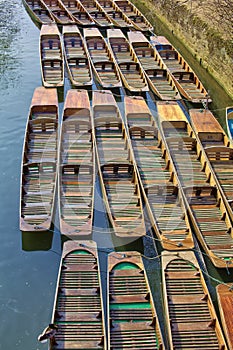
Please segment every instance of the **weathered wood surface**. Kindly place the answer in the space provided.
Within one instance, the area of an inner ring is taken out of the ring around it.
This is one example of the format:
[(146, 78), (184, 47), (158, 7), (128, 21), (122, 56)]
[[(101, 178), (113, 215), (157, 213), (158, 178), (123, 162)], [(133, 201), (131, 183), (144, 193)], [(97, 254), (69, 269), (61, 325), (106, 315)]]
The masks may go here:
[(58, 115), (58, 101), (56, 89), (47, 89), (43, 87), (37, 87), (34, 91), (30, 107), (25, 131), (24, 144), (22, 156), (21, 175), (20, 217), (20, 229), (23, 231), (45, 231), (49, 229), (52, 223), (53, 216), (55, 189), (57, 169), (56, 163), (57, 161), (57, 137)]
[(162, 256), (163, 284), (163, 289), (166, 323), (168, 327), (168, 336), (170, 345), (170, 349), (196, 349), (227, 350), (227, 348), (221, 329), (210, 295), (200, 268), (193, 252), (181, 252), (177, 253), (163, 251)]
[(90, 103), (87, 90), (70, 89), (67, 93), (63, 112), (60, 142), (60, 157), (59, 180), (59, 192), (60, 224), (61, 233), (73, 237), (87, 237), (91, 235), (92, 231), (94, 199), (94, 192), (95, 160), (93, 154), (93, 149), (91, 127), (91, 118)]
[(131, 348), (140, 347), (140, 349), (164, 349), (161, 331), (156, 311), (146, 273), (140, 253), (133, 251), (131, 252), (114, 252), (108, 255), (108, 303), (109, 319), (108, 323), (109, 327), (109, 349), (114, 348), (121, 349), (129, 347)]
[(232, 318), (233, 312), (233, 293), (232, 284), (219, 284), (216, 288), (218, 301), (219, 309), (222, 323), (229, 349), (233, 349), (233, 316)]
[(93, 91), (93, 137), (95, 141), (98, 166), (99, 173), (104, 199), (108, 214), (110, 220), (115, 234), (120, 237), (129, 238), (145, 236), (145, 227), (143, 210), (142, 205), (142, 199), (140, 193), (137, 173), (135, 164), (128, 137), (119, 109), (111, 91)]
[(181, 193), (177, 185), (177, 179), (173, 176), (174, 171), (166, 160), (162, 156), (162, 151), (159, 145), (159, 132), (154, 119), (145, 101), (142, 97), (133, 97), (125, 96), (124, 102), (125, 104), (125, 115), (131, 140), (131, 144), (134, 152), (145, 203), (147, 207), (150, 223), (154, 230), (164, 249), (173, 250), (181, 250), (193, 248), (192, 232)]
[[(95, 242), (91, 241), (72, 241), (65, 242), (58, 276), (52, 321), (58, 328), (54, 338), (50, 339), (50, 350), (61, 349), (107, 349), (106, 344), (104, 318), (104, 312), (102, 302), (102, 292), (99, 267), (97, 247)], [(76, 293), (80, 290), (80, 294)]]

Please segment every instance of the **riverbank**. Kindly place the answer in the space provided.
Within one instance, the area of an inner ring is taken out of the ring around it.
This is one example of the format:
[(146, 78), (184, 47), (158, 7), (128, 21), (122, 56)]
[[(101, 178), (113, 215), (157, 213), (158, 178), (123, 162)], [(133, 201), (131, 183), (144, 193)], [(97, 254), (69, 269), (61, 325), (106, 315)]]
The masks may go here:
[(134, 4), (141, 10), (153, 25), (155, 34), (163, 34), (162, 25), (166, 26), (170, 33), (167, 37), (173, 44), (173, 37), (179, 40), (190, 52), (197, 61), (224, 89), (231, 99), (233, 99), (233, 83), (232, 78), (233, 74), (232, 70), (233, 56), (232, 25), (230, 21), (223, 19), (220, 23), (224, 23), (224, 25), (217, 24), (213, 19), (214, 14), (211, 6), (207, 6), (207, 1), (197, 2), (191, 0), (183, 2), (175, 0), (158, 0), (154, 3), (149, 0), (133, 0)]

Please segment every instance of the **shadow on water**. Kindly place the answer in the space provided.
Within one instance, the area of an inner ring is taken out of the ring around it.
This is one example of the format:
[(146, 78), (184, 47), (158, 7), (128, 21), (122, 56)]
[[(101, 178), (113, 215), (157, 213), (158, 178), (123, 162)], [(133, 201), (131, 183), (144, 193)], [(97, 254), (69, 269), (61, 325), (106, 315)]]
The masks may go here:
[(53, 231), (48, 231), (50, 232), (43, 232), (39, 233), (31, 232), (21, 232), (22, 236), (22, 249), (25, 251), (38, 251), (38, 250), (42, 251), (46, 251), (50, 250), (52, 246), (53, 236)]

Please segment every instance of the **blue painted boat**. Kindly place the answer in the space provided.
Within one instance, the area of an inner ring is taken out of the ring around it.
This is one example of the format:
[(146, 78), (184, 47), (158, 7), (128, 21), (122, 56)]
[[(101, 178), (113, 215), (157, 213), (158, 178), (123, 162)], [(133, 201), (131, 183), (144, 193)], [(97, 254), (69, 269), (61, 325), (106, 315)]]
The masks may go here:
[(226, 107), (226, 123), (228, 136), (232, 141), (233, 139), (233, 106), (229, 107)]

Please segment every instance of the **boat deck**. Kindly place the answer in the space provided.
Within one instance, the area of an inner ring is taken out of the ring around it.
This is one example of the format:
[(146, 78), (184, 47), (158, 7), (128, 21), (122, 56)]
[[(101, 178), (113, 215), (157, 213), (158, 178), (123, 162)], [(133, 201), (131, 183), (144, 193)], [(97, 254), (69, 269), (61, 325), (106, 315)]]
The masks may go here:
[(109, 255), (109, 281), (109, 321), (109, 328), (110, 334), (109, 349), (122, 349), (126, 347), (130, 348), (151, 349), (163, 349), (162, 337), (156, 313), (143, 264), (140, 253), (136, 252), (130, 252), (120, 253), (114, 252)]

